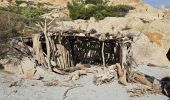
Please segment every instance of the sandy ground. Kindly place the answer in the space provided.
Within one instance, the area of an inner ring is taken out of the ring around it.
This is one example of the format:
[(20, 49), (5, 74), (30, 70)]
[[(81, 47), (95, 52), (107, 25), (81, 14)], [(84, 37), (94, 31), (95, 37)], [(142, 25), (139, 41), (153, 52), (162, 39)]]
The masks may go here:
[[(77, 84), (82, 84), (83, 86), (84, 87), (79, 87), (69, 90), (66, 96), (66, 98), (63, 98), (65, 91), (71, 87), (55, 86), (48, 87), (50, 86), (45, 86), (43, 81), (41, 80), (22, 80), (17, 77), (13, 75), (4, 73), (5, 72), (0, 72), (0, 100), (168, 100), (169, 98), (164, 95), (158, 95), (160, 94), (154, 95), (147, 95), (140, 97), (130, 97), (130, 95), (131, 94), (127, 93), (127, 90), (137, 87), (141, 87), (141, 85), (139, 84), (129, 84), (125, 86), (120, 85), (116, 79), (111, 83), (98, 86), (94, 85), (92, 82), (92, 74), (89, 74), (86, 76), (81, 77), (78, 81), (74, 82)], [(164, 78), (162, 77), (170, 76), (170, 68), (169, 68), (149, 67), (140, 65), (137, 69), (147, 74), (155, 77), (159, 79)], [(10, 87), (10, 82), (15, 81), (20, 80), (17, 86)]]

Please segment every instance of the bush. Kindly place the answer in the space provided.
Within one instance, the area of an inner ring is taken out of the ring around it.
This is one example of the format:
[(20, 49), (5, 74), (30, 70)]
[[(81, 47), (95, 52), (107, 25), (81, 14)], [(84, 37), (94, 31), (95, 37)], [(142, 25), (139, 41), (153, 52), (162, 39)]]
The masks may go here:
[(40, 5), (36, 7), (31, 6), (23, 7), (19, 7), (20, 2), (18, 2), (14, 5), (10, 5), (6, 7), (0, 7), (0, 39), (6, 39), (10, 37), (14, 37), (20, 35), (22, 34), (20, 34), (23, 29), (25, 25), (30, 26), (34, 26), (34, 24), (36, 21), (40, 21), (41, 19), (41, 17), (40, 16), (46, 13), (51, 11), (51, 9), (46, 8), (41, 5)]
[(41, 17), (40, 16), (51, 11), (51, 9), (46, 8), (42, 6), (32, 7), (34, 6), (20, 7), (18, 4), (18, 2), (16, 5), (12, 5), (5, 7), (0, 7), (0, 10), (7, 11), (18, 14), (22, 15), (28, 18), (31, 18), (33, 20), (37, 20)]
[(3, 39), (5, 39), (9, 37), (14, 37), (19, 35), (21, 34), (19, 34), (22, 29), (23, 29), (25, 24), (29, 22), (29, 20), (25, 17), (18, 14), (13, 13), (6, 11), (4, 11), (0, 10), (0, 37), (1, 41)]
[(82, 0), (73, 0), (72, 3), (68, 3), (67, 7), (68, 7), (70, 15), (70, 16), (73, 20), (80, 19), (84, 19), (86, 20), (91, 18), (89, 17), (94, 17), (98, 20), (104, 19), (106, 17), (124, 17), (129, 11), (130, 10), (135, 9), (131, 6), (125, 5), (118, 5), (112, 6), (114, 5), (108, 6), (106, 2), (102, 0), (85, 0), (85, 2)]
[(108, 0), (103, 1), (105, 0), (85, 0), (85, 4), (95, 4), (93, 5), (103, 4), (101, 5), (107, 4)]

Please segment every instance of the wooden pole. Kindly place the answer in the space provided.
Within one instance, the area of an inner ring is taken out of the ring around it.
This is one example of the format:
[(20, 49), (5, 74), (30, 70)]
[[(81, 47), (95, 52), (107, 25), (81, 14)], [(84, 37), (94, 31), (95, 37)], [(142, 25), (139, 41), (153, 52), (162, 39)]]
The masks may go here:
[(33, 51), (34, 49), (33, 53), (34, 51), (33, 57), (34, 55), (35, 62), (36, 60), (39, 65), (41, 62), (40, 52), (40, 48), (41, 44), (39, 40), (40, 40), (40, 34), (35, 34), (33, 38)]
[(51, 55), (50, 42), (48, 38), (47, 31), (47, 23), (45, 18), (44, 29), (44, 33), (46, 42), (47, 54), (47, 64), (50, 72), (51, 70), (52, 72), (51, 63)]
[(103, 40), (102, 42), (102, 58), (104, 71), (105, 71), (105, 59), (104, 52), (105, 44)]
[[(127, 51), (126, 45), (122, 43), (122, 45), (121, 45), (121, 50), (122, 52), (121, 52), (122, 54), (121, 55), (122, 55), (122, 62), (121, 63), (121, 65), (123, 69), (125, 66), (124, 65), (127, 65), (127, 63), (126, 63), (127, 59), (126, 59), (127, 58), (127, 52), (126, 51)], [(126, 67), (127, 67), (127, 66)]]

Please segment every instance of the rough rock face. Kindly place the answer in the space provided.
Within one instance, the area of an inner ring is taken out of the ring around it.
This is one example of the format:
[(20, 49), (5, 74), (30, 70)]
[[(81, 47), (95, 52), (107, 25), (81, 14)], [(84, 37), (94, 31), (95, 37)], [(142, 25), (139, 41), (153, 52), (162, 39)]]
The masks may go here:
[[(89, 31), (92, 29), (94, 29), (98, 31), (99, 32), (108, 32), (116, 34), (119, 30), (120, 31), (127, 26), (126, 24), (128, 23), (128, 19), (121, 17), (123, 18), (109, 17), (106, 18), (104, 20), (98, 21), (97, 21), (93, 18), (91, 18), (91, 19), (87, 21), (79, 19), (80, 20), (70, 21), (65, 21), (60, 23), (56, 23), (60, 25), (61, 26), (57, 28), (55, 27), (54, 26), (54, 30), (57, 29), (62, 29), (64, 26), (65, 30), (66, 28), (70, 29), (69, 28), (81, 29)], [(63, 22), (63, 26), (62, 24)]]
[(164, 48), (167, 52), (170, 47), (170, 41), (169, 43), (170, 39), (170, 20), (166, 19), (163, 20), (156, 20), (152, 22), (146, 27), (145, 28), (146, 32), (145, 30), (145, 33), (148, 34), (155, 32), (160, 34), (161, 36), (162, 34), (161, 38), (162, 36), (161, 40), (160, 40), (157, 39), (152, 37), (157, 37), (156, 36), (156, 34), (153, 35), (152, 33), (152, 36), (151, 41), (153, 41), (153, 40), (154, 39), (154, 41), (157, 41), (162, 42), (159, 44), (162, 44), (162, 48)]
[(72, 0), (36, 0), (36, 2), (47, 3), (53, 4), (53, 5), (66, 6), (68, 4), (66, 3)]
[[(4, 67), (4, 71), (11, 73), (17, 74), (24, 78), (31, 79), (33, 78), (36, 70), (34, 67), (34, 61), (33, 61), (29, 58), (26, 57), (22, 58), (22, 60), (20, 63), (19, 59), (15, 58), (10, 59), (12, 60), (6, 59), (1, 59), (0, 62)], [(9, 62), (10, 60), (10, 64)]]
[(155, 32), (150, 32), (146, 34), (148, 38), (149, 38), (151, 42), (155, 43), (160, 46), (162, 46), (162, 41), (163, 37), (161, 33)]
[(142, 34), (138, 37), (138, 38), (133, 45), (133, 54), (135, 61), (139, 64), (149, 64), (149, 63), (162, 66), (170, 66), (170, 63), (167, 58), (166, 55), (167, 51), (166, 53), (165, 50), (162, 49), (155, 43), (150, 42), (149, 38), (146, 35)]

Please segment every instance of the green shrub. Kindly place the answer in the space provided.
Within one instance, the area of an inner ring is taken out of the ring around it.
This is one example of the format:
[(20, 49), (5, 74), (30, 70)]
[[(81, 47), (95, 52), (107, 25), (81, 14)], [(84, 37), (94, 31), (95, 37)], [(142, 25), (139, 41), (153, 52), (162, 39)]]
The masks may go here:
[(47, 8), (46, 8), (42, 6), (32, 7), (34, 6), (20, 7), (17, 3), (16, 5), (12, 5), (5, 7), (0, 7), (0, 10), (12, 12), (18, 14), (23, 15), (28, 18), (30, 18), (34, 20), (36, 20), (40, 18), (40, 16), (51, 11), (51, 9)]
[(12, 37), (20, 35), (20, 34), (23, 29), (25, 25), (29, 26), (35, 25), (33, 24), (37, 21), (40, 21), (41, 19), (41, 15), (42, 15), (51, 11), (52, 10), (44, 7), (42, 6), (44, 5), (39, 5), (36, 7), (32, 7), (34, 6), (29, 5), (25, 7), (20, 7), (21, 2), (17, 0), (16, 4), (14, 5), (10, 5), (6, 7), (4, 7), (0, 6), (0, 39), (5, 39), (9, 37)]
[(85, 0), (85, 4), (92, 4), (96, 5), (99, 4), (107, 4), (108, 0), (103, 1), (105, 0)]
[[(129, 11), (130, 10), (135, 9), (131, 6), (125, 5), (118, 5), (112, 6), (114, 5), (108, 6), (106, 2), (102, 0), (85, 0), (85, 2), (82, 0), (73, 0), (72, 3), (68, 3), (67, 7), (68, 7), (70, 15), (70, 16), (73, 20), (80, 19), (84, 19), (86, 20), (91, 18), (89, 17), (94, 17), (98, 20), (104, 19), (106, 17), (122, 17), (126, 15)], [(97, 2), (99, 3), (96, 3)]]

